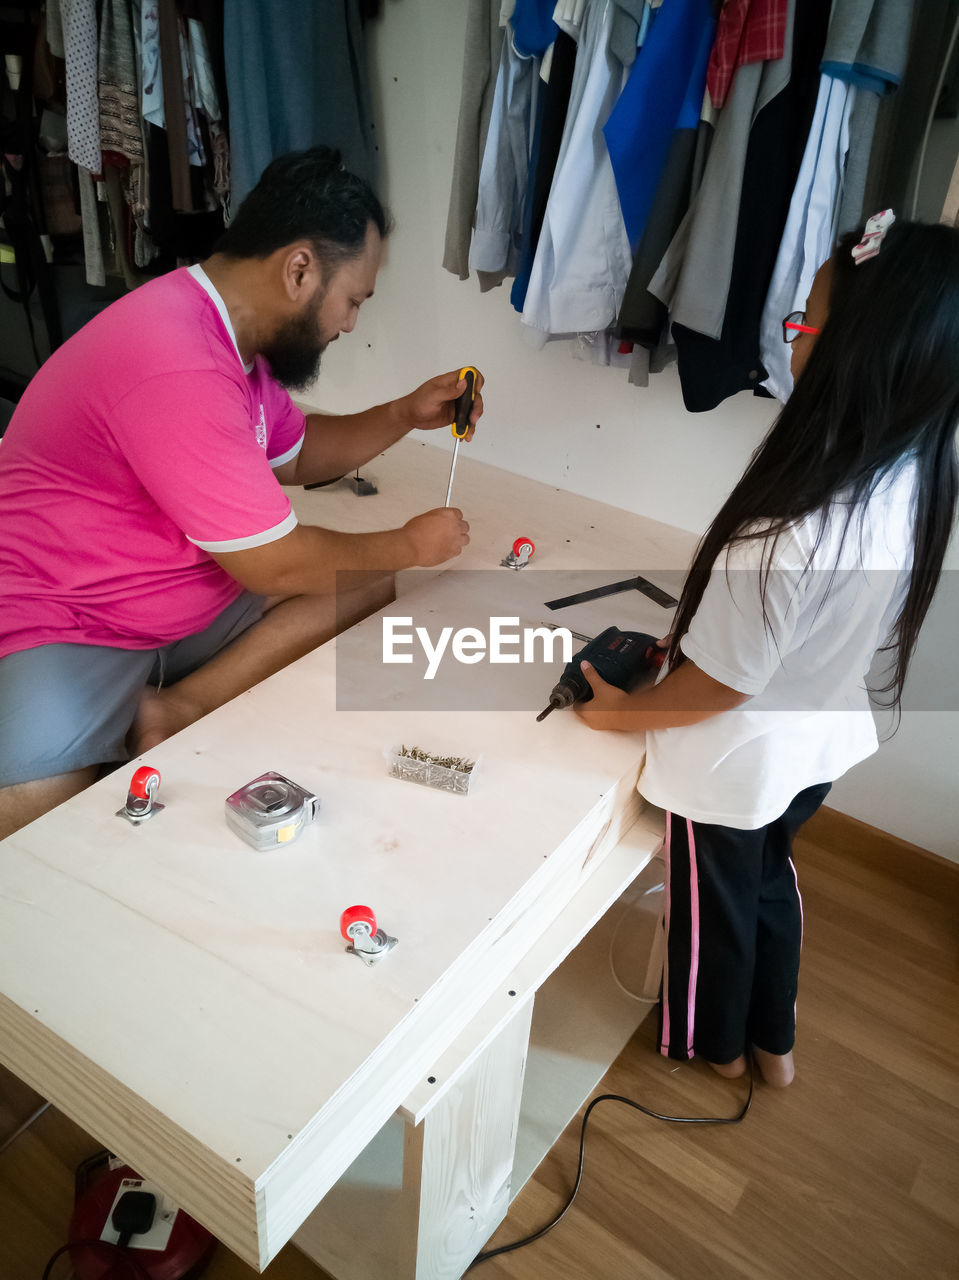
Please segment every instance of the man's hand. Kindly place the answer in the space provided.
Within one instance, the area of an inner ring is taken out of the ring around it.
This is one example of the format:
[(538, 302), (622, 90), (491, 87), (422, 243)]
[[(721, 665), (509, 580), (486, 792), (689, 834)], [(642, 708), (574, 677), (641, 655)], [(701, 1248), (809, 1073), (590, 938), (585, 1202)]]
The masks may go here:
[(593, 692), (593, 697), (590, 701), (574, 703), (574, 710), (591, 729), (602, 730), (627, 729), (633, 727), (623, 723), (623, 712), (631, 709), (632, 700), (629, 694), (603, 680), (592, 665), (584, 660), (581, 665), (582, 672)]
[(438, 565), (459, 555), (470, 540), (468, 535), (469, 525), (463, 518), (461, 509), (443, 507), (432, 510), (412, 518), (403, 527), (403, 531), (410, 537), (413, 549), (413, 564), (422, 567), (430, 567)]
[[(458, 378), (459, 368), (429, 380), (398, 402), (398, 409), (411, 429), (433, 430), (441, 428), (449, 428), (453, 421), (455, 400), (466, 388), (466, 380)], [(473, 405), (470, 415), (470, 428), (464, 439), (471, 440), (475, 426), (483, 412), (483, 400), (481, 390), (485, 380), (480, 372), (475, 380)]]

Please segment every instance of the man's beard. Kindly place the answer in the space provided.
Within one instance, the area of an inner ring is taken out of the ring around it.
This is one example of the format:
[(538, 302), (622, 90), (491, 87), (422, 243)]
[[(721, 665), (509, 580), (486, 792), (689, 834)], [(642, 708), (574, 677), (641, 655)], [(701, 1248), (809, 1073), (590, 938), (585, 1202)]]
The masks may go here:
[(312, 384), (318, 373), (322, 354), (328, 344), (319, 337), (319, 313), (324, 291), (318, 289), (310, 304), (297, 316), (290, 317), (277, 329), (272, 338), (262, 349), (260, 353), (268, 363), (273, 378), (288, 390), (304, 390)]

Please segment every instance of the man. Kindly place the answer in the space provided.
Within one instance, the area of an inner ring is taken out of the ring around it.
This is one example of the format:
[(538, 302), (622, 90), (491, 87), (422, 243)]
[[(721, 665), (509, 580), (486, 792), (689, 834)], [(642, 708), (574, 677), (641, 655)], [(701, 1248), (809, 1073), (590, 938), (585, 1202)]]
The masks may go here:
[[(337, 570), (380, 571), (435, 565), (459, 554), (470, 538), (459, 509), (431, 510), (388, 532), (351, 535), (299, 524), (281, 486), (329, 480), (360, 466), (413, 428), (448, 427), (461, 385), (455, 372), (434, 378), (405, 397), (350, 416), (302, 415), (284, 389), (309, 386), (327, 344), (353, 329), (360, 305), (372, 295), (387, 227), (387, 216), (368, 185), (342, 168), (337, 152), (320, 147), (278, 158), (266, 169), (208, 262), (155, 279), (110, 306), (53, 354), (26, 388), (0, 449), (0, 838), (93, 782), (100, 767), (140, 753), (308, 651), (334, 633)], [(470, 422), (483, 412), (477, 395)]]

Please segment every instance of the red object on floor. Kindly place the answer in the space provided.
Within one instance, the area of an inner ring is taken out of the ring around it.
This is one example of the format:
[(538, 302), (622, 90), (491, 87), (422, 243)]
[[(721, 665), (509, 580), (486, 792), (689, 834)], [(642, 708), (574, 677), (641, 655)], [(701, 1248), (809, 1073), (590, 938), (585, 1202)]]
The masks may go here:
[(122, 1253), (129, 1252), (150, 1280), (199, 1280), (218, 1243), (213, 1235), (180, 1209), (176, 1215), (168, 1244), (164, 1250), (139, 1249), (132, 1243), (122, 1250), (79, 1243), (98, 1240), (108, 1220), (120, 1186), (124, 1179), (138, 1179), (139, 1175), (126, 1165), (98, 1175), (78, 1197), (71, 1220), (68, 1237), (69, 1243), (77, 1242), (70, 1254), (76, 1280), (132, 1280), (139, 1273), (124, 1261)]

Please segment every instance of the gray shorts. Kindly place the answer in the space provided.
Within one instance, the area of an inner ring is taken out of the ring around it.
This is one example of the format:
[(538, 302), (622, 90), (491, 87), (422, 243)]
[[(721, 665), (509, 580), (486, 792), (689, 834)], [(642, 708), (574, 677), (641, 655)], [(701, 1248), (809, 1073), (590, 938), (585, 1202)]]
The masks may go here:
[(116, 764), (131, 759), (124, 744), (145, 686), (169, 685), (195, 671), (262, 617), (264, 598), (245, 592), (203, 631), (158, 649), (136, 650), (77, 644), (50, 644), (10, 654), (0, 659), (0, 787), (54, 776), (93, 765)]

